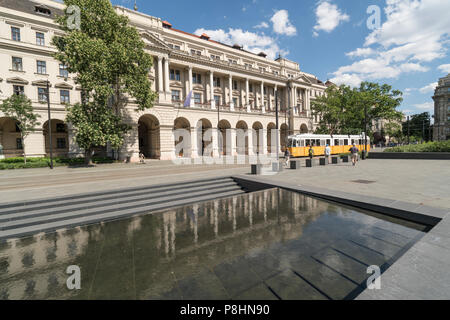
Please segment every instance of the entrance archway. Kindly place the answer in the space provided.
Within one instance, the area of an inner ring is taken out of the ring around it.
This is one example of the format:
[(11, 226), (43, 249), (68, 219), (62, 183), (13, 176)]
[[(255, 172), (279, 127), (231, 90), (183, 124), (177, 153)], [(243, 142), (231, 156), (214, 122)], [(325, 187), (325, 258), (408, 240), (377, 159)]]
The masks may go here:
[[(55, 119), (51, 119), (52, 147), (52, 152), (53, 156), (60, 157), (66, 157), (69, 151), (68, 138), (68, 134), (67, 125), (63, 121)], [(43, 126), (43, 132), (45, 144), (45, 151), (47, 156), (51, 155), (50, 154), (50, 143), (48, 125), (48, 121), (46, 121)]]
[(308, 127), (306, 124), (302, 124), (300, 128), (300, 133), (303, 134), (307, 134), (309, 132)]
[[(190, 157), (191, 155), (191, 144), (189, 139), (189, 141), (185, 141), (183, 140), (183, 136), (180, 136), (179, 138), (174, 141), (176, 147), (179, 143), (183, 143), (183, 147), (180, 151), (176, 156), (181, 157)], [(181, 129), (186, 130), (190, 138), (190, 132), (191, 126), (189, 121), (185, 118), (177, 118), (174, 122), (174, 130), (178, 130)]]
[[(212, 138), (213, 140), (211, 129), (212, 131), (212, 126), (211, 122), (207, 119), (200, 119), (197, 124), (196, 128), (197, 132), (198, 146), (198, 152), (199, 156), (211, 157), (213, 156), (212, 143)], [(208, 137), (207, 132), (211, 133)]]
[(138, 122), (139, 148), (139, 152), (144, 155), (145, 158), (150, 159), (160, 159), (161, 154), (160, 149), (160, 124), (158, 120), (155, 116), (151, 115), (143, 115)]
[(237, 131), (236, 138), (237, 154), (240, 155), (248, 155), (248, 145), (249, 147), (248, 138), (248, 126), (246, 122), (241, 120), (237, 123), (236, 127)]
[(222, 138), (218, 142), (218, 146), (219, 154), (226, 156), (227, 155), (231, 155), (232, 150), (231, 149), (231, 145), (227, 138), (227, 130), (231, 129), (231, 127), (230, 123), (226, 120), (221, 120), (219, 123), (218, 128)]
[(15, 120), (11, 118), (7, 117), (2, 117), (0, 120), (0, 144), (2, 147), (2, 152), (1, 156), (6, 158), (23, 156), (23, 143), (22, 143), (20, 131)]
[(263, 127), (261, 123), (259, 122), (255, 122), (252, 127), (253, 131), (253, 149), (256, 154), (263, 154), (264, 152), (263, 147), (264, 149), (262, 138), (263, 138), (262, 133), (263, 135)]

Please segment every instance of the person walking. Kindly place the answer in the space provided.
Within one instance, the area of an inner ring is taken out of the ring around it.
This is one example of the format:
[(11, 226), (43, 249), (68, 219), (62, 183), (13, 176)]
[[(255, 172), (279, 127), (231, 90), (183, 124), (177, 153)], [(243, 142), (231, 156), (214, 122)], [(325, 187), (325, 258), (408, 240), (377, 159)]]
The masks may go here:
[(309, 153), (309, 156), (311, 160), (313, 159), (314, 155), (314, 148), (313, 150), (312, 145), (310, 145), (308, 153)]
[(289, 152), (289, 148), (285, 148), (285, 166), (288, 167), (291, 155), (290, 150)]
[(353, 144), (353, 147), (348, 150), (351, 152), (351, 157), (353, 166), (356, 166), (356, 164), (358, 157), (359, 149), (355, 146), (357, 145)]
[(330, 160), (331, 160), (330, 155), (331, 157), (331, 149), (329, 145), (327, 143), (325, 150), (325, 155), (326, 161), (329, 165), (331, 163)]

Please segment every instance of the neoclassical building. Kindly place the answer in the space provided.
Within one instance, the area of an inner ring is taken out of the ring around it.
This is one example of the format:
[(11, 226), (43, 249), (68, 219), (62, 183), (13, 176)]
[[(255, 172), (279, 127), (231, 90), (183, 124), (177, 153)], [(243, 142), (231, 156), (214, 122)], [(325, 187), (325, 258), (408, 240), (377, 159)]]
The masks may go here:
[[(212, 142), (212, 156), (235, 155), (240, 152), (248, 155), (274, 153), (271, 133), (275, 126), (275, 92), (279, 98), (280, 149), (284, 147), (287, 135), (295, 133), (309, 133), (315, 129), (318, 119), (311, 115), (311, 101), (323, 94), (329, 83), (323, 83), (313, 75), (301, 71), (299, 64), (281, 57), (275, 60), (270, 60), (264, 52), (257, 54), (246, 51), (238, 44), (231, 46), (215, 41), (205, 34), (199, 36), (182, 31), (167, 21), (116, 5), (116, 11), (130, 18), (130, 23), (138, 29), (149, 53), (153, 56), (154, 64), (149, 73), (153, 89), (159, 95), (154, 107), (144, 112), (136, 112), (136, 107), (131, 100), (123, 112), (123, 119), (132, 127), (120, 152), (120, 158), (130, 157), (135, 161), (142, 152), (147, 158), (166, 159), (202, 156), (207, 145)], [(27, 156), (43, 156), (49, 154), (47, 102), (50, 98), (53, 153), (62, 156), (78, 156), (83, 154), (74, 141), (74, 130), (65, 120), (67, 104), (75, 104), (81, 100), (80, 88), (75, 84), (73, 75), (68, 73), (64, 66), (51, 57), (56, 50), (51, 44), (52, 36), (63, 34), (54, 21), (55, 15), (62, 14), (64, 7), (61, 3), (49, 0), (0, 0), (0, 100), (4, 99), (14, 94), (24, 93), (32, 100), (35, 111), (40, 115), (41, 125), (25, 139)], [(18, 129), (14, 121), (0, 113), (0, 142), (5, 157), (23, 155), (23, 148)], [(187, 129), (191, 134), (191, 139), (184, 151), (175, 155), (176, 136), (175, 129)], [(238, 129), (248, 132), (244, 148), (237, 149), (235, 136)], [(219, 134), (212, 134), (212, 141), (205, 141), (204, 134), (209, 128), (214, 133), (223, 132), (223, 143), (216, 141)], [(100, 148), (97, 153), (105, 155), (112, 154), (110, 148)], [(192, 97), (189, 105), (185, 107), (184, 103), (191, 91)], [(50, 81), (50, 92), (47, 98), (46, 82)]]
[(450, 139), (450, 73), (447, 76), (440, 79), (435, 91), (433, 98), (435, 106), (434, 113), (433, 140), (436, 141), (440, 141)]

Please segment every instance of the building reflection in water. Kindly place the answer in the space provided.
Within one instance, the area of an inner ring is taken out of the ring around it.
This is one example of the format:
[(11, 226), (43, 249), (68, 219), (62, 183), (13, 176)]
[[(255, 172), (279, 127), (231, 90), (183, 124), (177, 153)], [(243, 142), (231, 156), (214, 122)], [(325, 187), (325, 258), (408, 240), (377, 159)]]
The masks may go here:
[[(156, 212), (148, 215), (68, 230), (46, 235), (42, 234), (29, 238), (0, 243), (0, 299), (55, 299), (138, 298), (158, 297), (161, 293), (170, 289), (174, 282), (193, 275), (205, 268), (211, 268), (224, 261), (245, 255), (258, 250), (299, 238), (305, 228), (323, 214), (341, 214), (340, 209), (328, 203), (296, 193), (273, 189), (225, 199), (195, 204), (161, 212)], [(73, 292), (66, 289), (66, 268), (70, 265), (79, 265), (82, 271), (82, 290)]]

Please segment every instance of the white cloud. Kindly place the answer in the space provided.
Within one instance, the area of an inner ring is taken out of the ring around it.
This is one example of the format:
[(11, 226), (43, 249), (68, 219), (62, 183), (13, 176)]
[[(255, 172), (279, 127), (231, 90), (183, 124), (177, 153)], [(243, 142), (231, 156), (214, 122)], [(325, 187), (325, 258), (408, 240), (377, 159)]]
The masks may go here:
[(227, 32), (222, 29), (210, 30), (199, 28), (193, 34), (200, 35), (205, 32), (211, 39), (225, 44), (232, 45), (237, 44), (242, 45), (244, 49), (257, 54), (264, 51), (270, 59), (275, 59), (279, 53), (286, 55), (290, 52), (281, 49), (275, 39), (264, 34), (260, 34), (241, 30), (243, 29), (237, 29), (229, 28)]
[(269, 28), (269, 24), (266, 22), (261, 22), (261, 23), (255, 26), (254, 27), (254, 28), (259, 29), (265, 28)]
[[(404, 73), (417, 72), (425, 72), (430, 69), (422, 64), (445, 57), (450, 36), (450, 19), (447, 18), (450, 11), (450, 1), (432, 0), (386, 0), (386, 5), (384, 9), (386, 16), (386, 20), (378, 30), (373, 31), (366, 37), (364, 46), (346, 54), (350, 58), (357, 57), (361, 59), (350, 65), (341, 67), (333, 73), (334, 77), (342, 80), (349, 79), (354, 83), (353, 79), (374, 80), (397, 78)], [(450, 65), (443, 65), (438, 68), (445, 72), (450, 72)]]
[(438, 69), (443, 72), (446, 73), (450, 73), (450, 64), (444, 64), (439, 66), (438, 65)]
[(429, 93), (434, 93), (435, 90), (438, 85), (438, 83), (436, 82), (432, 83), (428, 84), (430, 85), (424, 86), (425, 87), (419, 89), (420, 92), (424, 94)]
[(318, 35), (318, 31), (324, 31), (329, 33), (335, 29), (341, 22), (345, 22), (350, 20), (350, 17), (346, 14), (341, 12), (341, 10), (335, 5), (327, 1), (320, 1), (317, 6), (315, 11), (317, 23), (314, 27), (313, 35), (316, 36)]
[(375, 51), (371, 48), (357, 48), (357, 49), (351, 52), (345, 54), (348, 56), (353, 58), (354, 57), (366, 57), (375, 54)]
[(417, 104), (413, 105), (418, 109), (424, 111), (422, 112), (429, 111), (433, 111), (434, 109), (434, 103), (432, 102), (424, 102), (426, 103)]
[(275, 33), (289, 36), (293, 36), (297, 34), (297, 30), (296, 29), (289, 20), (289, 15), (287, 10), (279, 10), (272, 16), (271, 21), (273, 24), (273, 30)]

